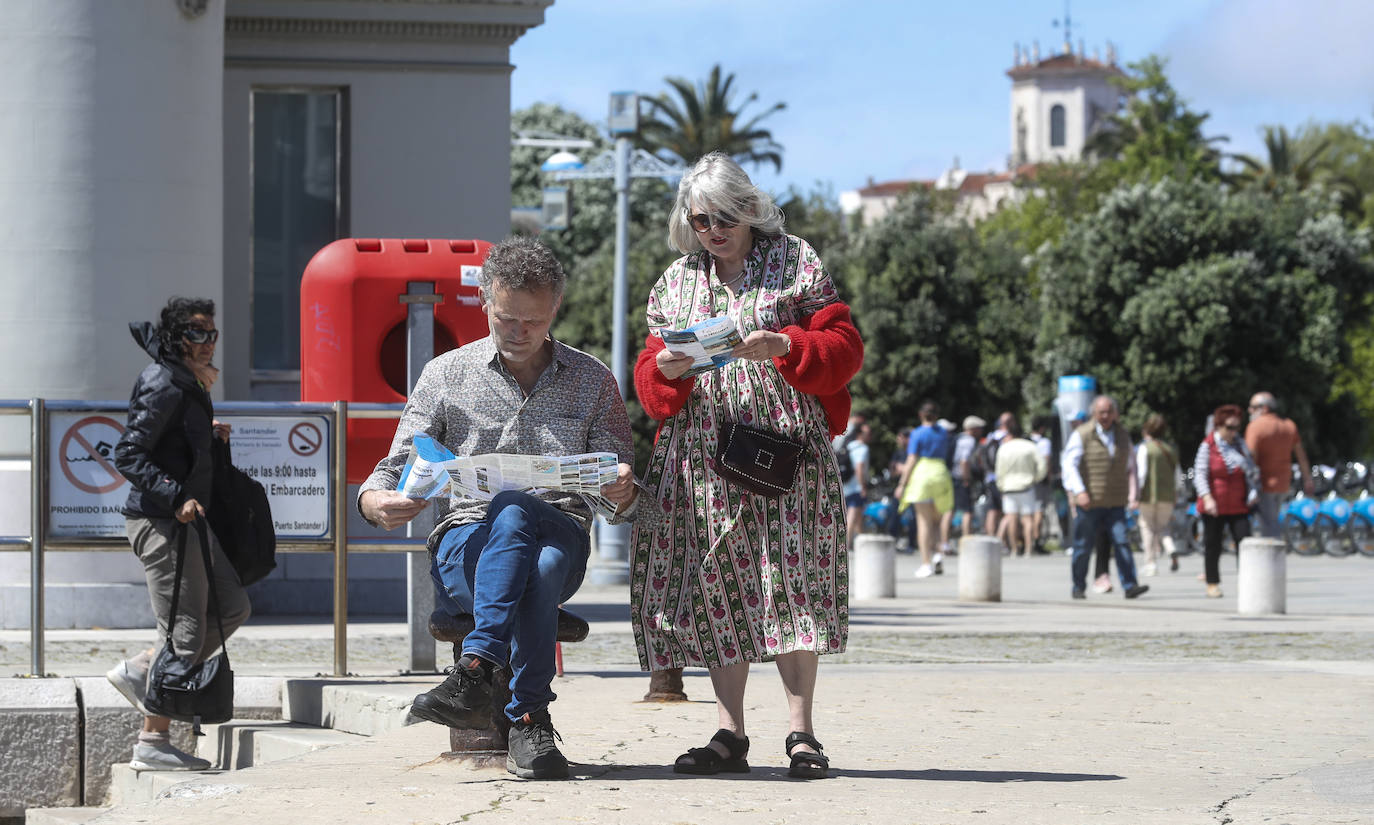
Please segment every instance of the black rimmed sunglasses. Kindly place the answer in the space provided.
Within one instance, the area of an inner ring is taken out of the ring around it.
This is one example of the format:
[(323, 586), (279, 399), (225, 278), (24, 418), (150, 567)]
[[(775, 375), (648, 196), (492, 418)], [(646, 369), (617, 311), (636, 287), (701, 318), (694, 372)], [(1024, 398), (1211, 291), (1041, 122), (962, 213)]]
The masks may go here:
[(216, 343), (219, 336), (219, 332), (216, 328), (208, 330), (196, 327), (188, 327), (183, 332), (183, 337), (190, 343), (195, 344)]
[(713, 223), (723, 229), (730, 229), (739, 225), (740, 221), (730, 214), (721, 212), (713, 215), (706, 213), (699, 213), (688, 216), (688, 222), (695, 231), (700, 232), (708, 231)]

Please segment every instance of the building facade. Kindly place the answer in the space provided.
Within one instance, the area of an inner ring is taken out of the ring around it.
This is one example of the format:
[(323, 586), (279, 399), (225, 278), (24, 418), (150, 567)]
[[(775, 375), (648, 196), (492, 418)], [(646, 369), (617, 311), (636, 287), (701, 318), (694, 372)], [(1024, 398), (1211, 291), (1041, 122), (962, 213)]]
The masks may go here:
[[(220, 380), (213, 389), (217, 400), (299, 400), (299, 284), (305, 265), (319, 248), (340, 237), (474, 238), (500, 240), (510, 227), (510, 45), (541, 22), (553, 0), (6, 0), (0, 7), (0, 295), (0, 398), (125, 399), (146, 358), (128, 334), (129, 321), (153, 320), (170, 295), (213, 297), (218, 306)], [(28, 533), (28, 420), (0, 417), (0, 534)], [(54, 553), (47, 580), (142, 583), (142, 569), (126, 553)], [(0, 621), (26, 615), (11, 590), (28, 579), (25, 554), (0, 552)], [(52, 599), (48, 606), (51, 626), (65, 625)]]
[(876, 183), (871, 179), (865, 187), (840, 193), (841, 209), (866, 226), (888, 214), (900, 195), (915, 186), (954, 193), (956, 216), (974, 222), (990, 215), (1006, 200), (1019, 198), (1040, 164), (1082, 160), (1088, 139), (1121, 106), (1121, 93), (1110, 81), (1123, 73), (1116, 64), (1115, 47), (1108, 46), (1106, 61), (1086, 57), (1081, 42), (1076, 54), (1066, 42), (1060, 53), (1041, 60), (1038, 45), (1028, 50), (1015, 46), (1013, 67), (1006, 72), (1011, 81), (1009, 116), (1010, 138), (1007, 167), (1004, 171), (976, 173), (960, 168), (957, 157), (952, 167), (933, 180), (901, 180)]

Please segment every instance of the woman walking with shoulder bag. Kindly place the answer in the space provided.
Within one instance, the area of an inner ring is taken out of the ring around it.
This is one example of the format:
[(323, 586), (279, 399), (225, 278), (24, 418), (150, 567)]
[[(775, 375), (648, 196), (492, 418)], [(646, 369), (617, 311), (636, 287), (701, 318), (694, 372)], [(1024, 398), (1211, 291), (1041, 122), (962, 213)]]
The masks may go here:
[[(204, 518), (212, 496), (212, 438), (229, 439), (230, 427), (214, 420), (209, 390), (220, 373), (212, 363), (219, 331), (214, 326), (214, 301), (174, 296), (161, 311), (159, 324), (130, 323), (132, 337), (153, 359), (136, 380), (130, 400), (127, 427), (115, 450), (115, 466), (132, 484), (123, 510), (129, 540), (144, 569), (159, 633), (158, 650), (166, 644), (169, 624), (175, 626), (170, 641), (176, 655), (191, 665), (202, 662), (248, 619), (251, 609), (247, 596), (212, 531), (194, 529), (196, 520)], [(149, 670), (155, 650), (148, 650), (115, 666), (106, 677), (145, 717), (131, 763), (135, 768), (161, 770), (205, 770), (211, 763), (179, 750), (170, 743), (168, 718), (149, 714), (144, 705)], [(212, 569), (206, 569), (200, 535), (208, 536)], [(219, 606), (218, 622), (210, 610), (212, 586)], [(175, 595), (179, 554), (182, 558), (181, 584)], [(175, 622), (170, 621), (173, 602), (178, 606)]]

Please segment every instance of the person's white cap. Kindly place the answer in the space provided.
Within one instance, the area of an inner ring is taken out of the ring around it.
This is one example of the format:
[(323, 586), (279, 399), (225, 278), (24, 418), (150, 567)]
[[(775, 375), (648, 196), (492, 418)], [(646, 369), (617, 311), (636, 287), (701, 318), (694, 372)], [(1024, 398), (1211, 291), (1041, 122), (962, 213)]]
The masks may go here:
[(938, 425), (947, 431), (952, 431), (956, 429), (954, 422), (942, 418), (937, 421)]
[(963, 429), (967, 430), (974, 428), (985, 428), (987, 424), (985, 420), (975, 415), (969, 415), (963, 421)]

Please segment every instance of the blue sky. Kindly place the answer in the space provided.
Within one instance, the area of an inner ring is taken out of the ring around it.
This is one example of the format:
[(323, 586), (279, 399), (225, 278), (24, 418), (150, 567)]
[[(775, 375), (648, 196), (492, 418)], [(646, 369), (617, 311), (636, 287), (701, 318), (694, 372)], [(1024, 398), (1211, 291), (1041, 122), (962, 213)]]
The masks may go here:
[[(512, 48), (512, 106), (517, 109), (535, 102), (556, 103), (604, 126), (610, 91), (661, 92), (667, 75), (702, 80), (715, 62), (736, 75), (735, 89), (760, 94), (746, 115), (782, 100), (788, 108), (762, 122), (785, 149), (781, 175), (768, 166), (749, 169), (756, 181), (773, 191), (828, 185), (837, 193), (876, 180), (934, 178), (958, 157), (963, 169), (1002, 170), (1009, 148), (1008, 113), (1013, 44), (1038, 40), (1043, 57), (1064, 38), (1052, 23), (1066, 12), (1063, 0), (847, 0), (559, 0), (547, 11), (545, 24), (528, 32)], [(1261, 128), (1265, 123), (1294, 127), (1313, 119), (1374, 122), (1374, 0), (1074, 0), (1070, 5), (1074, 44), (1084, 39), (1088, 54), (1112, 41), (1123, 64), (1154, 52), (1169, 59), (1169, 76), (1193, 108), (1211, 112), (1207, 134), (1230, 136), (1229, 150), (1262, 155)]]

